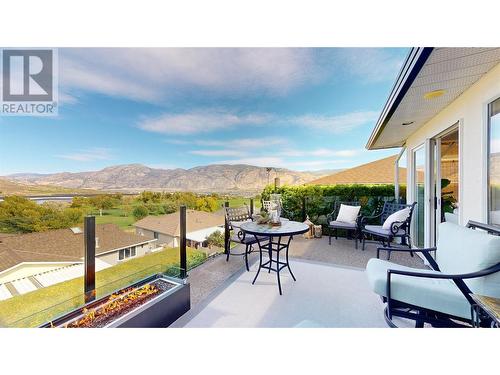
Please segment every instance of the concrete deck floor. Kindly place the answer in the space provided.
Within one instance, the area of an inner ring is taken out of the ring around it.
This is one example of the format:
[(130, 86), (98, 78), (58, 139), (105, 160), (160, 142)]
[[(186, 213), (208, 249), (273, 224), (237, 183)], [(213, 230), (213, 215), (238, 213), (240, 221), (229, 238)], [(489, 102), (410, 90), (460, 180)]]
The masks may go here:
[(257, 270), (257, 264), (253, 265), (250, 272), (242, 272), (232, 278), (217, 292), (196, 306), (175, 323), (175, 327), (206, 328), (259, 328), (304, 327), (310, 328), (323, 327), (386, 327), (383, 317), (383, 306), (378, 297), (370, 290), (363, 270), (327, 265), (304, 260), (292, 259), (291, 268), (298, 281), (294, 282), (288, 271), (284, 270), (281, 274), (283, 295), (279, 295), (275, 273), (261, 272), (255, 284), (251, 284)]
[[(377, 244), (367, 244), (365, 251), (354, 249), (354, 241), (341, 238), (332, 240), (332, 245), (328, 245), (328, 237), (308, 240), (298, 236), (292, 240), (290, 250), (290, 260), (297, 282), (293, 282), (287, 270), (282, 271), (283, 296), (279, 296), (275, 273), (261, 272), (255, 285), (250, 284), (257, 269), (258, 254), (254, 253), (250, 255), (251, 272), (245, 271), (242, 257), (231, 257), (227, 263), (224, 256), (219, 256), (206, 262), (189, 273), (189, 280), (191, 284), (192, 310), (175, 323), (173, 327), (292, 327), (296, 326), (329, 327), (386, 327), (382, 313), (383, 305), (378, 297), (369, 289), (364, 270), (369, 259), (376, 256)], [(393, 253), (391, 258), (393, 262), (419, 268), (426, 268), (420, 258), (404, 254)]]
[[(377, 247), (381, 247), (381, 244), (367, 243), (364, 252), (361, 248), (361, 244), (358, 243), (358, 249), (355, 249), (355, 244), (353, 240), (348, 240), (340, 237), (336, 240), (332, 238), (332, 244), (329, 245), (327, 236), (317, 239), (305, 239), (301, 236), (296, 236), (291, 243), (289, 256), (291, 257), (316, 261), (336, 265), (342, 265), (351, 267), (366, 268), (369, 259), (376, 257), (376, 251)], [(393, 252), (391, 255), (391, 261), (403, 265), (419, 268), (425, 267), (421, 259), (417, 256), (412, 257), (407, 253), (401, 253)], [(387, 253), (381, 252), (381, 258), (385, 259)]]
[[(353, 241), (340, 238), (338, 240), (332, 239), (332, 245), (328, 245), (328, 238), (306, 240), (300, 236), (296, 236), (291, 242), (290, 251), (290, 257), (294, 258), (326, 263), (326, 264), (352, 267), (365, 268), (367, 263), (370, 258), (376, 257), (376, 249), (378, 245), (372, 244), (367, 244), (365, 251), (355, 249)], [(225, 256), (221, 256), (208, 260), (209, 261), (189, 272), (189, 280), (191, 284), (191, 294), (192, 304), (195, 305), (202, 301), (218, 287), (225, 283), (230, 277), (243, 269), (244, 263), (241, 256), (231, 256), (228, 263), (225, 260)], [(416, 256), (412, 258), (407, 254), (393, 253), (391, 257), (391, 261), (401, 264), (417, 268), (426, 268), (420, 258)], [(258, 260), (258, 253), (252, 253), (249, 259), (251, 264)], [(235, 249), (234, 252), (241, 252), (241, 249)]]

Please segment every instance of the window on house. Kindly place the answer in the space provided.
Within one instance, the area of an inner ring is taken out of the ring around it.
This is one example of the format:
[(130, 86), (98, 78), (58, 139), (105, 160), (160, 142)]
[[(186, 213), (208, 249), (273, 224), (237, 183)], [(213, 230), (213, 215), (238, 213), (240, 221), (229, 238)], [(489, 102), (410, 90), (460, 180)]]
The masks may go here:
[(154, 239), (158, 239), (159, 237), (159, 233), (157, 232), (153, 232), (154, 238)]
[(500, 225), (500, 98), (489, 104), (488, 141), (488, 173), (489, 195), (489, 202), (488, 207), (490, 224)]
[(119, 250), (119, 260), (121, 260), (136, 256), (136, 248), (134, 247), (130, 248), (128, 248)]

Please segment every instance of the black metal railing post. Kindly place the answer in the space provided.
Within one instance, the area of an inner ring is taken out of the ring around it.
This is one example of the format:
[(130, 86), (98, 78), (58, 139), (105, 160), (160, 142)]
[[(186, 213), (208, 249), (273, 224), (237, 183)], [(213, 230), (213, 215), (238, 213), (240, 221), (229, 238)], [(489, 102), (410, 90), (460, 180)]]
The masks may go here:
[(274, 192), (276, 193), (280, 186), (280, 179), (279, 177), (275, 177), (274, 182)]
[(186, 237), (186, 206), (181, 204), (180, 209), (180, 278), (184, 280), (187, 276), (187, 260)]
[[(225, 221), (224, 240), (224, 253), (228, 255), (230, 243), (230, 233), (229, 224), (227, 219), (227, 215), (225, 215)], [(227, 201), (225, 202), (224, 203), (224, 211), (225, 209), (225, 208), (229, 207), (229, 202)]]
[(307, 217), (307, 197), (305, 196), (303, 197), (302, 198), (302, 220), (305, 221)]
[(250, 198), (250, 215), (252, 216), (254, 213), (254, 202), (253, 198)]
[(85, 303), (95, 300), (96, 296), (95, 287), (95, 253), (96, 247), (95, 224), (95, 216), (86, 216), (84, 219), (84, 297)]

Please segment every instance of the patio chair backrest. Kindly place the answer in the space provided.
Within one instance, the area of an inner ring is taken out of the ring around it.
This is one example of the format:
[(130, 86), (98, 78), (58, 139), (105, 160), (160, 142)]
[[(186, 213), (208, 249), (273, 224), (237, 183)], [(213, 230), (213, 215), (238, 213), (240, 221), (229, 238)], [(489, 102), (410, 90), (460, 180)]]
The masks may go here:
[(406, 204), (397, 203), (385, 202), (382, 210), (381, 217), (380, 216), (382, 225), (388, 217), (394, 213), (408, 207), (410, 207), (410, 212), (407, 223), (409, 225), (411, 221), (412, 214), (415, 204), (408, 205)]
[(235, 222), (247, 221), (247, 220), (251, 219), (250, 211), (248, 206), (244, 205), (246, 206), (234, 207), (225, 207), (225, 213), (226, 219), (228, 223)]
[(335, 219), (338, 215), (340, 208), (341, 205), (354, 206), (361, 206), (361, 204), (357, 201), (335, 201), (334, 204), (333, 213), (335, 217)]
[[(500, 237), (482, 231), (464, 227), (450, 222), (444, 222), (439, 225), (439, 238), (437, 244), (436, 261), (442, 273), (453, 274), (470, 273), (485, 269), (500, 263)], [(465, 282), (471, 291), (475, 293), (500, 298), (500, 273), (496, 273), (480, 278), (465, 280)]]

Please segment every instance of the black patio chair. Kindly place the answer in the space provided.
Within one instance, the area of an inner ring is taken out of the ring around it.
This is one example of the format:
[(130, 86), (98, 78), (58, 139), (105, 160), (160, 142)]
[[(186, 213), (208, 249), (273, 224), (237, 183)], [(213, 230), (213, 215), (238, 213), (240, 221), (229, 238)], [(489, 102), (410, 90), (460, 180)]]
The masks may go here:
[[(362, 241), (362, 250), (365, 250), (365, 244), (367, 241), (367, 237), (370, 236), (383, 245), (389, 247), (390, 249), (392, 241), (396, 238), (401, 238), (401, 244), (406, 246), (411, 250), (411, 245), (410, 232), (412, 215), (416, 202), (409, 205), (390, 202), (385, 202), (381, 211), (379, 214), (371, 216), (365, 216), (361, 218), (360, 222)], [(384, 229), (382, 225), (390, 215), (407, 207), (410, 207), (408, 218), (403, 221), (393, 222), (390, 229)], [(388, 251), (387, 259), (390, 259), (390, 251)], [(378, 222), (378, 225), (368, 224), (374, 222)], [(412, 257), (414, 252), (409, 252)]]
[[(254, 220), (251, 216), (249, 207), (245, 205), (241, 207), (225, 207), (225, 230), (230, 236), (226, 235), (227, 243), (225, 243), (226, 261), (229, 261), (229, 256), (244, 256), (245, 264), (247, 271), (249, 271), (248, 256), (253, 251), (253, 247), (257, 242), (257, 238), (253, 235), (246, 235), (239, 227), (242, 223)], [(235, 243), (245, 245), (245, 251), (242, 253), (231, 253), (231, 243)], [(263, 244), (267, 238), (259, 237), (259, 241)]]
[(377, 254), (381, 251), (419, 252), (425, 257), (431, 269), (416, 269), (374, 258), (369, 261), (366, 270), (367, 277), (374, 292), (380, 296), (386, 305), (384, 312), (385, 320), (390, 327), (397, 328), (393, 316), (415, 321), (415, 328), (422, 328), (427, 323), (434, 327), (469, 327), (478, 325), (482, 327), (492, 327), (492, 317), (484, 315), (474, 316), (473, 308), (476, 303), (471, 296), (472, 293), (495, 298), (500, 297), (500, 228), (495, 226), (469, 221), (466, 228), (453, 223), (440, 223), (438, 245), (433, 248), (415, 249), (387, 247), (379, 248)]
[(355, 248), (358, 249), (358, 240), (361, 240), (360, 231), (360, 223), (362, 216), (360, 213), (357, 218), (356, 223), (348, 223), (344, 222), (336, 221), (341, 205), (356, 206), (360, 206), (358, 201), (343, 202), (345, 201), (335, 201), (333, 211), (327, 215), (327, 223), (329, 230), (329, 245), (331, 245), (331, 239), (334, 234), (336, 241), (338, 238), (338, 234), (339, 230), (345, 231), (348, 239), (352, 233), (355, 244)]

